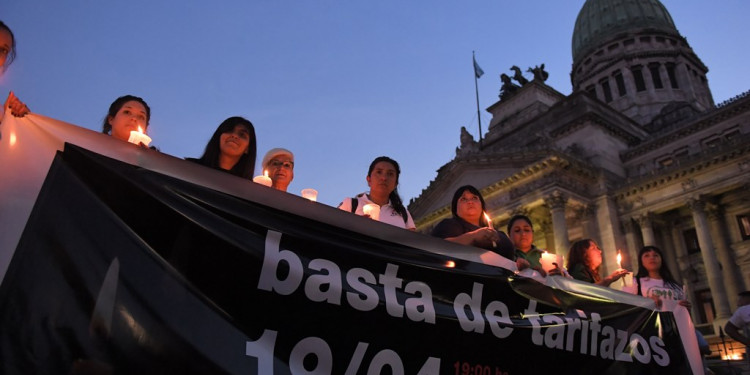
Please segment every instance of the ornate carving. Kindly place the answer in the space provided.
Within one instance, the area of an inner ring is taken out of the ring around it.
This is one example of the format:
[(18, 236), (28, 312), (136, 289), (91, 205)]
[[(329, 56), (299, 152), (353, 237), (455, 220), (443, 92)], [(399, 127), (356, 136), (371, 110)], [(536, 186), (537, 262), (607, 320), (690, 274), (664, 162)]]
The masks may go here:
[(697, 187), (697, 183), (694, 179), (690, 178), (683, 182), (682, 181), (682, 185), (683, 191), (687, 191), (693, 189)]
[(644, 227), (652, 227), (653, 223), (653, 214), (650, 212), (643, 214), (634, 218), (636, 222), (638, 222), (639, 226), (643, 228)]
[(686, 205), (692, 210), (698, 212), (704, 212), (706, 205), (706, 201), (700, 198), (691, 198), (686, 201)]
[(545, 204), (552, 210), (560, 209), (564, 209), (567, 202), (567, 198), (563, 194), (558, 191), (554, 191), (550, 196), (544, 198)]
[(629, 234), (634, 233), (635, 226), (634, 221), (630, 218), (625, 218), (622, 222), (623, 227), (626, 233)]

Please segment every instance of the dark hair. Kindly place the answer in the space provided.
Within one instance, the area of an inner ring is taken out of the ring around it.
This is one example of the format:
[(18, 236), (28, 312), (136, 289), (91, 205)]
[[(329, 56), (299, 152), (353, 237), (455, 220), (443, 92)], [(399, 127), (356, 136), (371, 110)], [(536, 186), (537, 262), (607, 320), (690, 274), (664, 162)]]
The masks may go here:
[(220, 138), (222, 134), (232, 132), (237, 125), (241, 125), (246, 128), (250, 136), (247, 153), (243, 154), (238, 162), (228, 172), (234, 175), (246, 178), (250, 178), (254, 170), (256, 158), (256, 138), (254, 126), (250, 121), (242, 117), (234, 116), (223, 121), (218, 127), (207, 144), (203, 155), (198, 159), (199, 163), (212, 168), (222, 170), (219, 164), (220, 148)]
[(397, 189), (398, 185), (398, 180), (401, 172), (399, 164), (394, 160), (386, 156), (381, 156), (374, 159), (369, 166), (367, 176), (369, 177), (374, 169), (376, 164), (380, 162), (385, 162), (389, 163), (393, 165), (396, 171), (396, 186), (393, 191), (389, 195), (389, 199), (394, 210), (398, 213), (403, 217), (404, 221), (408, 220), (407, 210), (403, 204), (402, 200), (399, 194)]
[(0, 30), (6, 30), (10, 34), (12, 42), (10, 51), (9, 51), (5, 62), (1, 68), (0, 66), (0, 72), (4, 72), (9, 65), (15, 60), (16, 54), (16, 41), (14, 35), (12, 31), (4, 22), (0, 21)]
[(141, 103), (145, 107), (146, 111), (146, 126), (147, 128), (150, 120), (150, 108), (146, 102), (141, 98), (136, 96), (130, 95), (125, 95), (116, 99), (110, 106), (108, 112), (103, 121), (102, 129), (102, 133), (106, 134), (110, 134), (113, 126), (109, 123), (110, 119), (115, 117), (124, 104), (131, 101), (135, 101)]
[(647, 269), (643, 266), (642, 259), (642, 255), (648, 252), (653, 251), (657, 253), (662, 259), (662, 263), (659, 271), (659, 275), (663, 280), (665, 287), (669, 285), (681, 290), (681, 284), (677, 282), (664, 261), (664, 256), (662, 251), (658, 248), (654, 246), (646, 246), (639, 250), (638, 259), (638, 270), (635, 276), (638, 278), (645, 277), (650, 277)]
[(582, 264), (586, 270), (588, 270), (593, 275), (594, 282), (598, 282), (602, 278), (599, 274), (599, 269), (601, 265), (594, 269), (587, 265), (585, 259), (586, 250), (591, 246), (592, 240), (587, 238), (577, 241), (571, 245), (568, 256), (567, 265), (567, 269), (572, 270), (579, 264)]
[[(451, 201), (451, 211), (454, 218), (459, 218), (457, 211), (457, 203), (465, 191), (468, 191), (472, 194), (478, 196), (481, 203), (482, 212), (486, 212), (486, 204), (481, 194), (478, 189), (471, 185), (465, 185), (458, 188), (455, 192)], [(480, 215), (480, 221), (479, 219), (480, 226), (486, 226), (488, 224), (484, 215)]]
[(529, 217), (522, 215), (518, 214), (520, 215), (514, 215), (510, 220), (508, 223), (507, 228), (507, 233), (509, 234), (511, 233), (511, 229), (514, 223), (519, 220), (523, 220), (527, 222), (531, 228), (533, 233), (533, 225)]

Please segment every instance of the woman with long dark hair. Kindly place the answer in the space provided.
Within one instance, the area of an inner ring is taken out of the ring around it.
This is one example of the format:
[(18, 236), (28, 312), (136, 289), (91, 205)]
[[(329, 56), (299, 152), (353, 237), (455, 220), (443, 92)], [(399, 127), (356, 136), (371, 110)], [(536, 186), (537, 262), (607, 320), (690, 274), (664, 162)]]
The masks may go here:
[(237, 176), (245, 178), (251, 178), (254, 170), (257, 149), (255, 132), (253, 124), (248, 120), (242, 117), (234, 116), (223, 121), (216, 130), (209, 141), (202, 156), (198, 159), (190, 158), (186, 159), (218, 170), (222, 170)]
[(602, 251), (594, 241), (590, 239), (584, 239), (576, 242), (571, 246), (568, 257), (567, 269), (572, 277), (578, 280), (589, 282), (604, 286), (608, 286), (626, 275), (628, 271), (624, 269), (615, 270), (612, 274), (606, 277), (602, 277), (599, 272), (602, 261)]
[(368, 204), (374, 204), (380, 207), (378, 220), (392, 225), (411, 230), (417, 230), (410, 214), (403, 203), (397, 189), (400, 172), (400, 166), (396, 161), (386, 156), (379, 156), (370, 163), (366, 179), (371, 191), (359, 194), (353, 198), (346, 198), (339, 204), (338, 208), (365, 217), (364, 206)]
[(634, 278), (634, 282), (627, 286), (623, 287), (623, 291), (651, 298), (655, 300), (657, 306), (661, 306), (662, 301), (666, 299), (671, 300), (676, 300), (679, 304), (684, 306), (689, 309), (692, 306), (686, 298), (683, 287), (673, 276), (667, 265), (663, 261), (663, 254), (661, 250), (654, 246), (645, 246), (639, 251), (638, 258), (638, 270)]
[(505, 233), (496, 230), (489, 226), (484, 214), (486, 210), (486, 204), (479, 190), (471, 185), (465, 185), (458, 188), (454, 194), (451, 203), (452, 217), (442, 220), (432, 231), (431, 236), (442, 238), (452, 242), (481, 248), (495, 252), (510, 260), (514, 260), (514, 246)]

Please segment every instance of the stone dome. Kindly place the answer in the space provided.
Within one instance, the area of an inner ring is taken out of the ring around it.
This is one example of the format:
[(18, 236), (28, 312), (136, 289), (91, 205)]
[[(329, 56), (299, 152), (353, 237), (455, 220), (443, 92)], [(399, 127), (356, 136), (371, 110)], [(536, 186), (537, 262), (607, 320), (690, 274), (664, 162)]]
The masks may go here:
[(665, 32), (669, 34), (679, 35), (670, 14), (659, 0), (586, 0), (576, 19), (572, 41), (572, 53), (574, 64), (586, 55), (602, 45), (612, 38), (630, 31), (650, 30)]

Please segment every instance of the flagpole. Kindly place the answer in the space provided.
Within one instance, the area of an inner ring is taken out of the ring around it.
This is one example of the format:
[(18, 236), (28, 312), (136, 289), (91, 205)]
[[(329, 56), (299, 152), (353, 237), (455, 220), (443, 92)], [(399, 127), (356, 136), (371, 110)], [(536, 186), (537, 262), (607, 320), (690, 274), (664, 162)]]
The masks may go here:
[(483, 142), (481, 122), (480, 108), (479, 104), (478, 87), (478, 81), (474, 51), (472, 51), (473, 60), (474, 66), (475, 88), (477, 108), (477, 114), (479, 133), (479, 143), (480, 151), (483, 147)]

